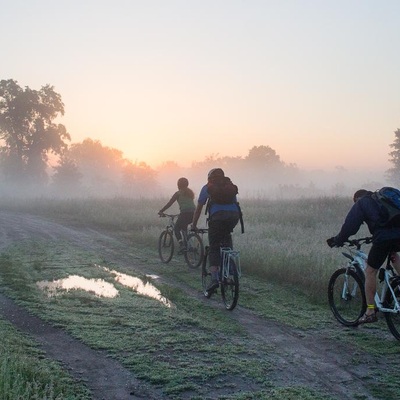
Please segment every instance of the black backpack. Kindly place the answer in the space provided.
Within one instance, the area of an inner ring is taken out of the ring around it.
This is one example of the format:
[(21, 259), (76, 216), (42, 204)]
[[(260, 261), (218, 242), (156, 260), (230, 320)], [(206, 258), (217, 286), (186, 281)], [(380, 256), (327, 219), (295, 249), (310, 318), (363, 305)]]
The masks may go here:
[(206, 214), (208, 213), (210, 208), (211, 204), (236, 204), (238, 209), (241, 228), (242, 233), (244, 233), (244, 225), (242, 212), (239, 204), (236, 199), (236, 195), (238, 194), (238, 187), (233, 183), (229, 177), (218, 176), (210, 179), (207, 184), (207, 190), (209, 195), (209, 199), (207, 203), (206, 210)]
[(381, 212), (381, 220), (379, 224), (382, 227), (400, 227), (400, 190), (392, 187), (383, 187), (373, 193), (371, 197), (379, 204)]
[(224, 177), (218, 176), (211, 179), (207, 184), (207, 188), (210, 199), (211, 202), (217, 204), (231, 204), (237, 202), (235, 197), (238, 193), (238, 186), (234, 185), (229, 177)]

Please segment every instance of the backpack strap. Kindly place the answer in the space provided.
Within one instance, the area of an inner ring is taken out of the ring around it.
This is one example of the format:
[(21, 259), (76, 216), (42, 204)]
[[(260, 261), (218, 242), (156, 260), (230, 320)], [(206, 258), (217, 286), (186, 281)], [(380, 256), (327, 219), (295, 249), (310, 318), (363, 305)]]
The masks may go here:
[(243, 216), (240, 205), (239, 206), (239, 202), (236, 202), (237, 208), (238, 206), (239, 215), (239, 219), (241, 227), (241, 233), (243, 234), (245, 232), (244, 229), (244, 225)]

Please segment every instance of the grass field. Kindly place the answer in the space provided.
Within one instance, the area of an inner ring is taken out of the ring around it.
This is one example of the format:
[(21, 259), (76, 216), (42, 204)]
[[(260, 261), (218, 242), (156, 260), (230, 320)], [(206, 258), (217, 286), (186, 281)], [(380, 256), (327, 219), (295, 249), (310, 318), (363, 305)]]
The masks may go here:
[[(104, 263), (101, 256), (75, 249), (66, 244), (33, 241), (11, 246), (0, 256), (0, 284), (4, 292), (43, 318), (52, 321), (94, 348), (106, 349), (139, 377), (149, 382), (162, 382), (166, 394), (179, 398), (179, 392), (191, 390), (195, 393), (209, 380), (219, 379), (221, 364), (227, 374), (253, 380), (256, 388), (252, 395), (229, 397), (233, 399), (267, 398), (276, 399), (329, 399), (328, 394), (316, 392), (305, 387), (280, 387), (263, 378), (274, 366), (274, 351), (250, 341), (239, 325), (225, 313), (200, 304), (179, 288), (180, 283), (194, 290), (199, 290), (199, 277), (173, 259), (170, 269), (156, 263), (152, 265), (159, 273), (177, 283), (177, 287), (162, 285), (158, 288), (177, 308), (168, 309), (136, 295), (119, 284), (120, 296), (116, 299), (98, 299), (84, 292), (52, 299), (45, 299), (35, 283), (42, 280), (59, 279), (77, 272), (89, 279), (96, 277), (111, 282), (113, 277), (107, 271), (115, 267)], [(278, 201), (247, 199), (241, 202), (245, 223), (245, 234), (241, 235), (239, 226), (234, 233), (235, 247), (240, 250), (243, 276), (239, 303), (262, 317), (272, 319), (307, 332), (315, 330), (345, 343), (353, 342), (360, 354), (366, 351), (370, 357), (386, 356), (385, 374), (380, 373), (378, 363), (369, 377), (383, 386), (376, 398), (396, 399), (399, 374), (397, 366), (398, 343), (393, 340), (376, 342), (376, 337), (389, 334), (383, 322), (372, 336), (368, 331), (359, 333), (356, 338), (352, 331), (338, 331), (327, 306), (326, 289), (329, 277), (341, 261), (340, 249), (329, 249), (325, 242), (327, 238), (336, 234), (351, 203), (350, 199), (321, 198)], [(143, 260), (157, 260), (156, 246), (158, 237), (166, 221), (158, 217), (157, 212), (167, 199), (138, 200), (122, 199), (98, 200), (93, 199), (56, 201), (37, 199), (28, 201), (3, 201), (0, 206), (5, 210), (28, 212), (77, 226), (86, 226), (112, 232), (130, 245), (130, 250)], [(52, 362), (42, 359), (26, 338), (20, 338), (24, 350), (21, 354), (8, 344), (0, 348), (2, 359), (10, 360), (2, 365), (0, 393), (6, 399), (11, 399), (13, 376), (16, 372), (22, 378), (17, 386), (22, 390), (35, 384), (36, 397), (20, 395), (19, 399), (42, 398), (85, 398), (85, 390), (77, 385), (67, 397), (59, 396), (68, 386), (68, 376), (54, 379), (59, 373)], [(4, 338), (14, 335), (12, 326), (1, 322), (0, 333)], [(26, 375), (17, 372), (28, 364), (31, 369)], [(214, 345), (213, 339), (224, 344), (224, 349)], [(26, 356), (33, 358), (35, 362), (26, 363)], [(135, 320), (130, 319), (131, 310), (135, 310)], [(133, 273), (128, 268), (122, 269), (122, 273)], [(162, 332), (154, 327), (162, 323)], [(205, 226), (205, 216), (198, 226)], [(57, 379), (61, 387), (53, 386)], [(221, 381), (221, 386), (233, 384)], [(236, 339), (231, 341), (233, 331)]]

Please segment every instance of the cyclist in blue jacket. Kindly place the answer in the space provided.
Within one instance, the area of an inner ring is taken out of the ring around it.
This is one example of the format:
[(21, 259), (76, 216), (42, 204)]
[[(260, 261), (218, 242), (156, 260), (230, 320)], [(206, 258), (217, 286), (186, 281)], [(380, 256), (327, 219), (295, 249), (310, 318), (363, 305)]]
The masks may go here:
[(375, 322), (377, 321), (374, 298), (376, 290), (376, 278), (378, 270), (386, 260), (387, 256), (391, 253), (392, 263), (399, 274), (400, 272), (400, 256), (395, 252), (400, 251), (400, 227), (383, 227), (380, 223), (382, 219), (379, 205), (371, 196), (373, 192), (363, 189), (356, 191), (353, 197), (354, 204), (347, 215), (339, 233), (334, 237), (327, 239), (327, 244), (331, 247), (341, 247), (348, 238), (357, 233), (363, 223), (367, 224), (369, 230), (372, 235), (372, 246), (368, 255), (367, 266), (365, 272), (365, 290), (367, 305), (367, 309), (365, 315), (358, 320), (359, 324)]
[(209, 184), (214, 180), (225, 177), (224, 171), (220, 168), (214, 168), (208, 174), (208, 184), (204, 185), (201, 190), (198, 199), (198, 203), (193, 218), (192, 225), (192, 229), (196, 230), (198, 220), (201, 214), (203, 207), (210, 198), (208, 206), (208, 230), (209, 252), (209, 262), (212, 281), (207, 290), (211, 295), (219, 286), (219, 268), (221, 260), (220, 249), (221, 243), (225, 243), (227, 246), (232, 248), (232, 239), (231, 234), (233, 230), (238, 223), (240, 218), (240, 209), (237, 200), (236, 195), (232, 196), (232, 200), (223, 204), (212, 201), (209, 191)]

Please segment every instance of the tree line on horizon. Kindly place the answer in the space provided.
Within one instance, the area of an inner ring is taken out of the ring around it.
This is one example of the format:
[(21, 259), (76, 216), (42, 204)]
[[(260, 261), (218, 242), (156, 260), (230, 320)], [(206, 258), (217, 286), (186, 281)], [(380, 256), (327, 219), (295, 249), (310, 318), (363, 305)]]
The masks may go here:
[[(16, 80), (0, 80), (0, 171), (1, 181), (6, 185), (27, 187), (33, 186), (50, 188), (55, 193), (71, 194), (82, 193), (98, 194), (109, 190), (127, 195), (144, 195), (157, 189), (159, 183), (157, 178), (159, 170), (179, 170), (179, 165), (174, 161), (167, 161), (156, 171), (144, 162), (133, 162), (124, 157), (123, 152), (117, 149), (103, 146), (100, 141), (87, 138), (79, 143), (71, 143), (71, 136), (64, 125), (55, 122), (58, 117), (64, 115), (64, 106), (61, 96), (49, 85), (42, 86), (40, 90), (20, 87)], [(275, 150), (268, 146), (252, 146), (246, 157), (223, 157), (213, 154), (202, 161), (193, 161), (191, 170), (204, 171), (217, 165), (229, 169), (238, 170), (243, 169), (256, 173), (261, 171), (271, 174), (294, 174), (299, 171), (296, 165), (283, 162)], [(395, 140), (391, 146), (394, 150), (389, 153), (393, 167), (387, 173), (390, 180), (399, 186), (400, 158), (400, 129), (396, 129)], [(57, 160), (56, 166), (51, 166), (49, 161), (52, 156)]]

